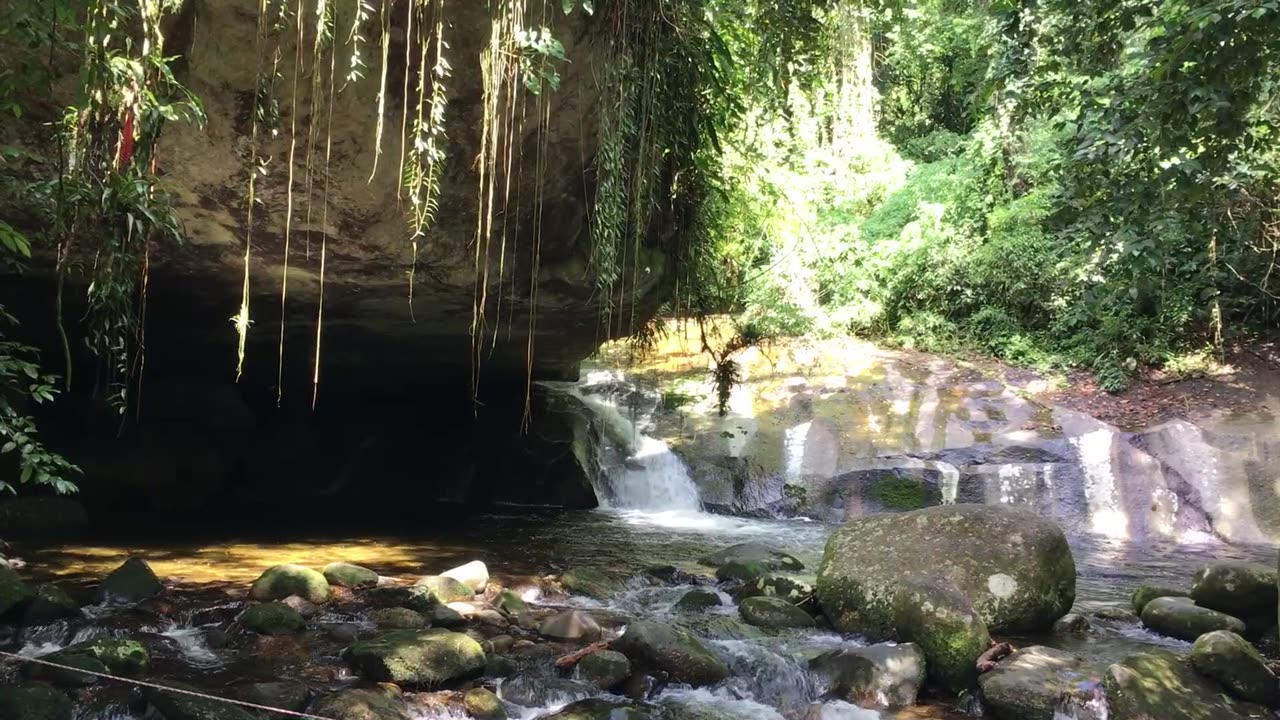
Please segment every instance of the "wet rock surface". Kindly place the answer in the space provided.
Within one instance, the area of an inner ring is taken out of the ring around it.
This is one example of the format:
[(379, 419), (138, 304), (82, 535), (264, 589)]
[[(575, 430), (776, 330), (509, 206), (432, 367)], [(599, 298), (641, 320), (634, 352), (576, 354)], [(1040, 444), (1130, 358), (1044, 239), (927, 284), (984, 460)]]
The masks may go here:
[(1193, 642), (1203, 634), (1221, 630), (1244, 634), (1246, 628), (1243, 621), (1223, 613), (1196, 605), (1190, 598), (1164, 597), (1153, 600), (1146, 605), (1141, 616), (1143, 624), (1156, 632), (1190, 642)]

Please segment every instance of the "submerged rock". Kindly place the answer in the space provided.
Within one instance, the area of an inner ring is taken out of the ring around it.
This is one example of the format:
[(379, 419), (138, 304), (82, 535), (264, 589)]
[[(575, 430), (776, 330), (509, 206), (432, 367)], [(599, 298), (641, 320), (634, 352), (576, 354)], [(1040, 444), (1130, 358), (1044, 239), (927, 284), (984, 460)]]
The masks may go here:
[(395, 630), (383, 632), (368, 640), (360, 641), (347, 648), (344, 656), (367, 679), (377, 682), (389, 682), (411, 686), (433, 686), (452, 680), (472, 677), (482, 672), (485, 665), (485, 654), (479, 643), (465, 634), (436, 629), (424, 630)]
[(582, 658), (575, 667), (579, 679), (605, 691), (609, 690), (617, 686), (631, 674), (631, 665), (626, 656), (619, 652), (610, 650), (599, 650)]
[(1265, 615), (1275, 619), (1278, 598), (1277, 591), (1277, 573), (1275, 568), (1255, 563), (1237, 562), (1219, 562), (1202, 569), (1195, 575), (1190, 596), (1198, 605), (1242, 619)]
[(453, 568), (440, 574), (440, 576), (456, 580), (470, 588), (475, 593), (482, 592), (488, 584), (490, 577), (486, 564), (480, 561), (473, 561), (461, 566)]
[[(144, 694), (149, 703), (167, 720), (258, 720), (256, 715), (236, 705), (225, 703), (218, 699), (205, 698), (172, 691), (146, 688)], [(169, 682), (168, 685), (175, 688), (200, 692), (197, 688)]]
[(898, 644), (882, 644), (828, 652), (810, 661), (809, 666), (812, 671), (826, 678), (831, 694), (863, 708), (895, 708), (914, 705), (926, 675), (926, 660), (920, 648), (912, 643)]
[(18, 607), (32, 596), (32, 592), (13, 569), (5, 564), (0, 566), (0, 616), (4, 615)]
[(590, 643), (600, 639), (602, 631), (598, 623), (588, 614), (580, 610), (565, 610), (543, 621), (539, 628), (539, 634), (552, 639)]
[(463, 697), (463, 707), (470, 716), (479, 720), (506, 720), (508, 715), (500, 699), (490, 690), (482, 688), (475, 688), (466, 692)]
[(1233, 702), (1216, 683), (1195, 672), (1187, 660), (1167, 652), (1152, 652), (1131, 656), (1109, 667), (1104, 676), (1104, 686), (1110, 711), (1109, 720), (1242, 720), (1253, 717), (1264, 717), (1266, 711), (1255, 705)]
[(357, 689), (339, 692), (319, 699), (308, 711), (312, 714), (334, 720), (409, 720), (409, 713), (399, 698), (384, 690), (366, 689)]
[(1272, 707), (1280, 706), (1280, 680), (1268, 667), (1261, 655), (1247, 640), (1235, 633), (1224, 631), (1215, 631), (1201, 636), (1195, 641), (1190, 658), (1192, 666), (1200, 673), (1219, 682), (1239, 699)]
[(739, 612), (744, 621), (754, 626), (774, 629), (815, 627), (814, 617), (785, 599), (769, 596), (759, 596), (743, 600), (739, 606)]
[(696, 687), (716, 683), (726, 678), (729, 673), (728, 667), (698, 640), (687, 632), (668, 625), (650, 621), (637, 621), (628, 626), (624, 634), (612, 643), (613, 648), (627, 656), (632, 663), (645, 670), (663, 671), (669, 674), (671, 681), (688, 684)]
[(763, 572), (782, 570), (796, 572), (804, 569), (803, 563), (793, 556), (758, 542), (748, 542), (730, 546), (702, 558), (698, 561), (704, 565), (718, 568), (732, 562), (759, 565)]
[(713, 590), (702, 588), (695, 588), (684, 594), (677, 602), (674, 607), (677, 611), (691, 612), (702, 611), (712, 607), (722, 606), (723, 602), (719, 594)]
[(618, 586), (618, 582), (604, 573), (590, 568), (575, 568), (562, 573), (559, 580), (561, 585), (567, 592), (603, 600), (614, 594)]
[(418, 612), (405, 608), (385, 608), (374, 611), (370, 616), (370, 620), (379, 628), (394, 629), (423, 629), (428, 625), (427, 620)]
[(1240, 634), (1245, 633), (1245, 625), (1243, 621), (1223, 613), (1196, 605), (1190, 598), (1180, 597), (1162, 597), (1151, 601), (1145, 607), (1141, 617), (1144, 626), (1161, 634), (1192, 642), (1204, 634), (1219, 630), (1224, 630)]
[(959, 693), (972, 687), (977, 678), (976, 660), (993, 644), (986, 625), (965, 596), (953, 587), (938, 582), (919, 581), (898, 587), (893, 602), (893, 622), (900, 640), (917, 643), (926, 657), (927, 676), (935, 683), (952, 692)]
[(20, 685), (16, 686), (0, 687), (0, 718), (7, 720), (73, 720), (73, 707), (69, 698), (57, 689), (43, 685)]
[(1140, 615), (1150, 601), (1162, 597), (1189, 597), (1190, 593), (1185, 590), (1163, 586), (1144, 584), (1136, 588), (1132, 596), (1132, 605), (1135, 613)]
[(647, 720), (651, 717), (650, 713), (638, 706), (630, 704), (611, 701), (602, 699), (593, 698), (573, 703), (554, 713), (541, 716), (537, 720)]
[(297, 595), (311, 602), (319, 604), (328, 601), (330, 590), (329, 583), (321, 573), (303, 566), (292, 564), (276, 565), (265, 571), (253, 584), (250, 590), (250, 597), (255, 600), (262, 601), (280, 600), (293, 595)]
[(105, 578), (98, 588), (97, 595), (99, 602), (111, 604), (126, 604), (135, 603), (159, 594), (164, 590), (164, 586), (146, 562), (141, 557), (131, 557)]
[(264, 635), (286, 635), (298, 632), (305, 628), (306, 622), (300, 613), (282, 602), (269, 602), (251, 606), (240, 616), (240, 621), (247, 630)]
[(447, 604), (457, 602), (468, 602), (475, 598), (475, 591), (456, 579), (442, 576), (424, 576), (415, 583), (415, 587), (423, 588), (429, 593), (429, 597), (437, 604)]
[(941, 580), (963, 595), (992, 632), (1012, 633), (1047, 629), (1070, 609), (1075, 599), (1075, 564), (1063, 532), (1051, 521), (1020, 507), (956, 504), (891, 515), (873, 515), (853, 520), (836, 530), (828, 542), (818, 574), (816, 594), (824, 613), (839, 631), (862, 634), (873, 639), (894, 637), (894, 597), (899, 586), (910, 580)]
[(354, 589), (363, 589), (377, 586), (379, 579), (378, 573), (365, 567), (343, 562), (335, 562), (323, 567), (322, 574), (329, 585)]
[(986, 706), (1001, 720), (1052, 720), (1064, 697), (1073, 694), (1082, 683), (1096, 682), (1100, 674), (1087, 667), (1083, 660), (1066, 652), (1042, 646), (1033, 646), (1016, 651), (999, 663), (996, 669), (982, 675), (979, 681)]
[(301, 711), (307, 702), (308, 690), (305, 684), (295, 681), (286, 680), (282, 681), (253, 683), (235, 688), (232, 693), (237, 699), (261, 705), (295, 711)]
[(1082, 636), (1086, 635), (1093, 629), (1090, 620), (1084, 615), (1076, 613), (1068, 613), (1054, 623), (1053, 630), (1054, 634), (1061, 635)]

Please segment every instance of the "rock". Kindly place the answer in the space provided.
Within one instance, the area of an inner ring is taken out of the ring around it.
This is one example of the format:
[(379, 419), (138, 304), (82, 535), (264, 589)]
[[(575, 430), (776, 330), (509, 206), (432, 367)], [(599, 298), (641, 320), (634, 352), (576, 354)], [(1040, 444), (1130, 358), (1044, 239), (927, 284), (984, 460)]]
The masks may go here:
[(1150, 601), (1145, 607), (1141, 617), (1144, 626), (1156, 632), (1193, 643), (1200, 635), (1219, 630), (1224, 630), (1240, 634), (1245, 632), (1245, 625), (1241, 620), (1223, 613), (1196, 605), (1190, 598), (1180, 597), (1162, 597)]
[(236, 699), (261, 705), (295, 711), (301, 711), (306, 705), (309, 693), (305, 684), (296, 681), (284, 680), (285, 681), (263, 682), (253, 683), (235, 688), (232, 693)]
[(320, 610), (319, 606), (297, 595), (292, 595), (285, 598), (279, 602), (291, 608), (304, 618), (308, 619), (318, 614)]
[(1135, 613), (1140, 616), (1147, 604), (1152, 600), (1162, 597), (1190, 597), (1189, 591), (1157, 585), (1143, 584), (1137, 587), (1132, 596), (1132, 605)]
[(363, 589), (375, 587), (379, 581), (379, 576), (375, 571), (356, 565), (343, 562), (334, 562), (324, 567), (322, 571), (323, 576), (329, 585), (354, 589)]
[(322, 604), (328, 600), (330, 591), (329, 583), (322, 574), (309, 568), (293, 564), (276, 565), (265, 571), (253, 584), (250, 590), (250, 598), (259, 601), (281, 600), (292, 595), (299, 596), (313, 603)]
[(476, 593), (468, 586), (455, 579), (441, 576), (426, 576), (416, 581), (415, 586), (426, 589), (431, 597), (439, 604), (446, 604), (456, 602), (468, 602), (474, 599)]
[[(91, 655), (79, 654), (65, 654), (54, 652), (42, 658), (66, 667), (54, 667), (36, 664), (28, 664), (23, 667), (24, 674), (34, 679), (46, 680), (60, 687), (75, 688), (96, 684), (102, 679), (100, 675), (109, 673), (109, 669), (100, 661)], [(78, 672), (67, 668), (74, 668), (88, 672)]]
[(535, 670), (526, 674), (519, 674), (504, 681), (502, 685), (503, 700), (527, 708), (535, 708), (561, 704), (590, 697), (598, 693), (594, 687), (578, 681), (556, 676), (548, 676)]
[(643, 571), (644, 575), (656, 583), (673, 586), (680, 585), (690, 585), (699, 583), (699, 577), (672, 565), (650, 566)]
[(440, 574), (440, 576), (456, 580), (470, 588), (475, 593), (483, 592), (489, 581), (490, 577), (486, 564), (480, 561), (473, 561), (461, 566), (453, 568)]
[(247, 630), (265, 635), (285, 635), (299, 632), (305, 627), (306, 621), (298, 612), (281, 602), (269, 602), (251, 606), (240, 616), (240, 621)]
[(1265, 712), (1261, 708), (1231, 701), (1217, 684), (1195, 672), (1187, 660), (1166, 652), (1152, 652), (1131, 656), (1109, 667), (1105, 674), (1103, 683), (1109, 707), (1109, 720), (1243, 720), (1250, 717), (1263, 717)]
[(616, 591), (618, 583), (607, 575), (599, 571), (587, 568), (575, 568), (562, 573), (560, 577), (560, 583), (567, 592), (603, 600), (608, 598)]
[(374, 611), (370, 616), (370, 620), (379, 628), (394, 629), (423, 629), (428, 625), (427, 620), (418, 612), (405, 608), (385, 608)]
[(397, 696), (380, 689), (358, 689), (343, 691), (321, 698), (309, 710), (310, 714), (335, 720), (409, 720), (409, 715), (402, 701)]
[(32, 596), (32, 592), (13, 569), (7, 564), (0, 566), (0, 617), (17, 608)]
[(455, 609), (446, 605), (439, 605), (430, 611), (431, 625), (446, 628), (456, 628), (466, 626), (466, 619), (462, 613)]
[(690, 612), (696, 612), (723, 605), (723, 602), (719, 594), (715, 591), (703, 588), (696, 588), (685, 593), (675, 605), (674, 608), (679, 611)]
[(1092, 626), (1087, 616), (1076, 613), (1068, 613), (1054, 623), (1053, 628), (1054, 634), (1063, 635), (1082, 636), (1087, 634), (1091, 631)]
[(97, 595), (99, 602), (111, 604), (129, 604), (141, 601), (159, 594), (164, 590), (164, 586), (145, 561), (139, 557), (131, 557), (105, 578), (98, 588)]
[(82, 615), (79, 605), (70, 595), (56, 585), (44, 584), (35, 587), (30, 598), (23, 604), (18, 612), (18, 620), (21, 625), (28, 626), (45, 625), (61, 619), (77, 618)]
[(1096, 619), (1113, 622), (1128, 624), (1136, 624), (1140, 623), (1140, 619), (1138, 615), (1127, 609), (1120, 607), (1104, 607), (1095, 611), (1093, 615)]
[(716, 579), (721, 582), (733, 582), (745, 584), (753, 583), (771, 570), (766, 564), (757, 562), (732, 561), (717, 568), (715, 575)]
[(260, 635), (255, 636), (251, 652), (246, 659), (257, 667), (259, 671), (270, 676), (278, 676), (287, 671), (305, 665), (311, 661), (311, 654), (296, 635)]
[(1201, 569), (1194, 577), (1190, 596), (1197, 605), (1224, 613), (1239, 618), (1248, 618), (1265, 615), (1270, 616), (1274, 624), (1278, 598), (1276, 569), (1265, 565), (1242, 562), (1218, 562)]
[(684, 631), (668, 625), (650, 621), (636, 621), (628, 626), (625, 633), (612, 643), (612, 648), (626, 655), (639, 669), (667, 672), (672, 682), (683, 683), (697, 687), (716, 683), (726, 678), (729, 672), (725, 664), (710, 651), (696, 638)]
[(638, 706), (601, 699), (593, 698), (573, 703), (552, 714), (540, 716), (537, 720), (649, 720), (650, 714)]
[(7, 720), (73, 720), (73, 706), (68, 697), (56, 689), (42, 685), (18, 685), (0, 687), (0, 718)]
[(941, 579), (962, 595), (992, 632), (1013, 633), (1047, 629), (1073, 606), (1075, 595), (1075, 564), (1064, 535), (1055, 523), (1026, 509), (999, 505), (951, 505), (895, 514), (872, 515), (852, 520), (836, 530), (827, 544), (817, 578), (817, 600), (836, 629), (876, 639), (894, 637), (894, 599), (899, 586), (913, 580)]
[(372, 607), (404, 607), (428, 615), (438, 606), (442, 604), (427, 586), (413, 586), (411, 587), (379, 587), (367, 591), (366, 598)]
[(752, 563), (760, 565), (764, 571), (781, 570), (796, 572), (804, 569), (803, 563), (790, 554), (776, 550), (764, 544), (755, 542), (748, 542), (728, 547), (700, 559), (701, 564), (718, 568), (731, 562)]
[[(219, 701), (156, 688), (144, 688), (144, 694), (149, 703), (163, 716), (164, 720), (258, 720), (257, 716), (238, 706)], [(168, 686), (180, 689), (199, 691), (198, 689), (169, 681)]]
[(495, 606), (499, 609), (514, 617), (528, 610), (528, 604), (522, 599), (520, 595), (509, 589), (503, 589), (498, 595), (495, 602)]
[(92, 658), (103, 665), (113, 674), (132, 676), (139, 674), (146, 670), (150, 663), (150, 655), (142, 644), (134, 640), (109, 638), (103, 637), (72, 645), (48, 655), (44, 658), (57, 663), (76, 656)]
[(826, 678), (831, 691), (835, 696), (865, 708), (896, 708), (915, 705), (918, 693), (926, 678), (926, 658), (918, 646), (911, 643), (899, 644), (882, 644), (827, 652), (810, 661), (809, 666), (812, 671)]
[(1043, 646), (1032, 646), (1017, 651), (999, 663), (996, 669), (981, 675), (979, 681), (987, 707), (1001, 720), (1052, 720), (1064, 696), (1072, 693), (1081, 684), (1097, 678), (1097, 674), (1088, 669), (1080, 658), (1065, 652)]
[(538, 631), (540, 635), (553, 639), (588, 643), (597, 641), (601, 638), (602, 632), (598, 623), (588, 614), (579, 610), (565, 610), (543, 621)]
[(807, 583), (786, 576), (774, 575), (767, 575), (748, 582), (738, 592), (739, 599), (761, 596), (778, 597), (785, 599), (796, 605), (812, 598), (814, 594), (814, 588)]
[(328, 631), (328, 636), (335, 641), (343, 643), (353, 643), (358, 639), (359, 633), (359, 629), (357, 625), (350, 623), (342, 623), (331, 626)]
[(469, 618), (486, 626), (503, 630), (507, 629), (510, 625), (510, 621), (502, 613), (495, 609), (490, 607), (480, 607), (473, 610)]
[(626, 656), (619, 652), (611, 650), (598, 650), (583, 657), (576, 666), (576, 672), (579, 679), (592, 685), (604, 691), (608, 691), (619, 684), (631, 674), (631, 665)]
[(976, 660), (992, 645), (987, 626), (965, 596), (953, 587), (936, 582), (918, 581), (898, 587), (893, 602), (893, 622), (901, 641), (917, 643), (925, 655), (928, 678), (944, 688), (957, 694), (971, 688), (977, 678)]
[(773, 629), (815, 627), (815, 621), (811, 615), (781, 597), (759, 596), (743, 600), (739, 606), (739, 612), (744, 621), (755, 626)]
[(485, 641), (482, 645), (486, 651), (486, 655), (495, 654), (504, 654), (510, 651), (516, 641), (511, 635), (497, 635)]
[(470, 716), (479, 720), (506, 720), (508, 715), (501, 701), (492, 691), (482, 688), (476, 688), (466, 692), (463, 697), (463, 707)]
[(434, 686), (448, 681), (472, 677), (482, 672), (485, 665), (485, 654), (478, 642), (464, 634), (436, 629), (424, 630), (395, 630), (383, 632), (368, 640), (360, 641), (347, 648), (345, 656), (364, 677), (375, 682), (392, 682), (400, 685), (417, 686)]
[(486, 660), (484, 675), (491, 678), (505, 678), (515, 674), (518, 669), (517, 664), (509, 658), (505, 657), (489, 655)]
[(1280, 682), (1253, 645), (1237, 634), (1225, 631), (1215, 631), (1200, 636), (1194, 643), (1190, 657), (1191, 664), (1199, 673), (1219, 682), (1235, 697), (1245, 701), (1275, 707), (1280, 704)]

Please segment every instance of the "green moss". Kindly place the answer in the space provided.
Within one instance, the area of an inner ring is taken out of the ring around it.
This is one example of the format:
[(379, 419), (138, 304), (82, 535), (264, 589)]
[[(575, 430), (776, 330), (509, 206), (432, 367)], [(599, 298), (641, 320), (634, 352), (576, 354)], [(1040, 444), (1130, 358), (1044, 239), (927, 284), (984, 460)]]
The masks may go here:
[(242, 624), (248, 629), (259, 634), (270, 635), (280, 635), (291, 634), (302, 630), (305, 626), (305, 620), (299, 613), (292, 608), (279, 602), (270, 602), (255, 605), (247, 609), (240, 619)]
[(922, 484), (918, 481), (886, 472), (871, 483), (870, 495), (888, 509), (905, 510), (919, 509), (926, 506), (926, 494)]
[(328, 600), (330, 591), (329, 583), (321, 573), (299, 565), (288, 564), (274, 566), (263, 573), (254, 583), (250, 591), (251, 599), (262, 601), (280, 600), (293, 595), (297, 595), (313, 603), (323, 603)]

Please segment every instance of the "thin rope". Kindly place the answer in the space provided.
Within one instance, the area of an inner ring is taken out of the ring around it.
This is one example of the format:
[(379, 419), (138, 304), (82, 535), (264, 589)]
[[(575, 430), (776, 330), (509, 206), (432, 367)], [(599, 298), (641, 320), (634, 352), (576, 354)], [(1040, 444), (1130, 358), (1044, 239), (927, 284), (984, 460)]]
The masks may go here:
[(258, 704), (250, 702), (221, 697), (181, 688), (167, 686), (140, 680), (132, 679), (61, 664), (37, 658), (28, 657), (0, 650), (0, 657), (14, 661), (32, 663), (115, 681), (209, 700), (311, 720), (335, 720), (326, 717)]

